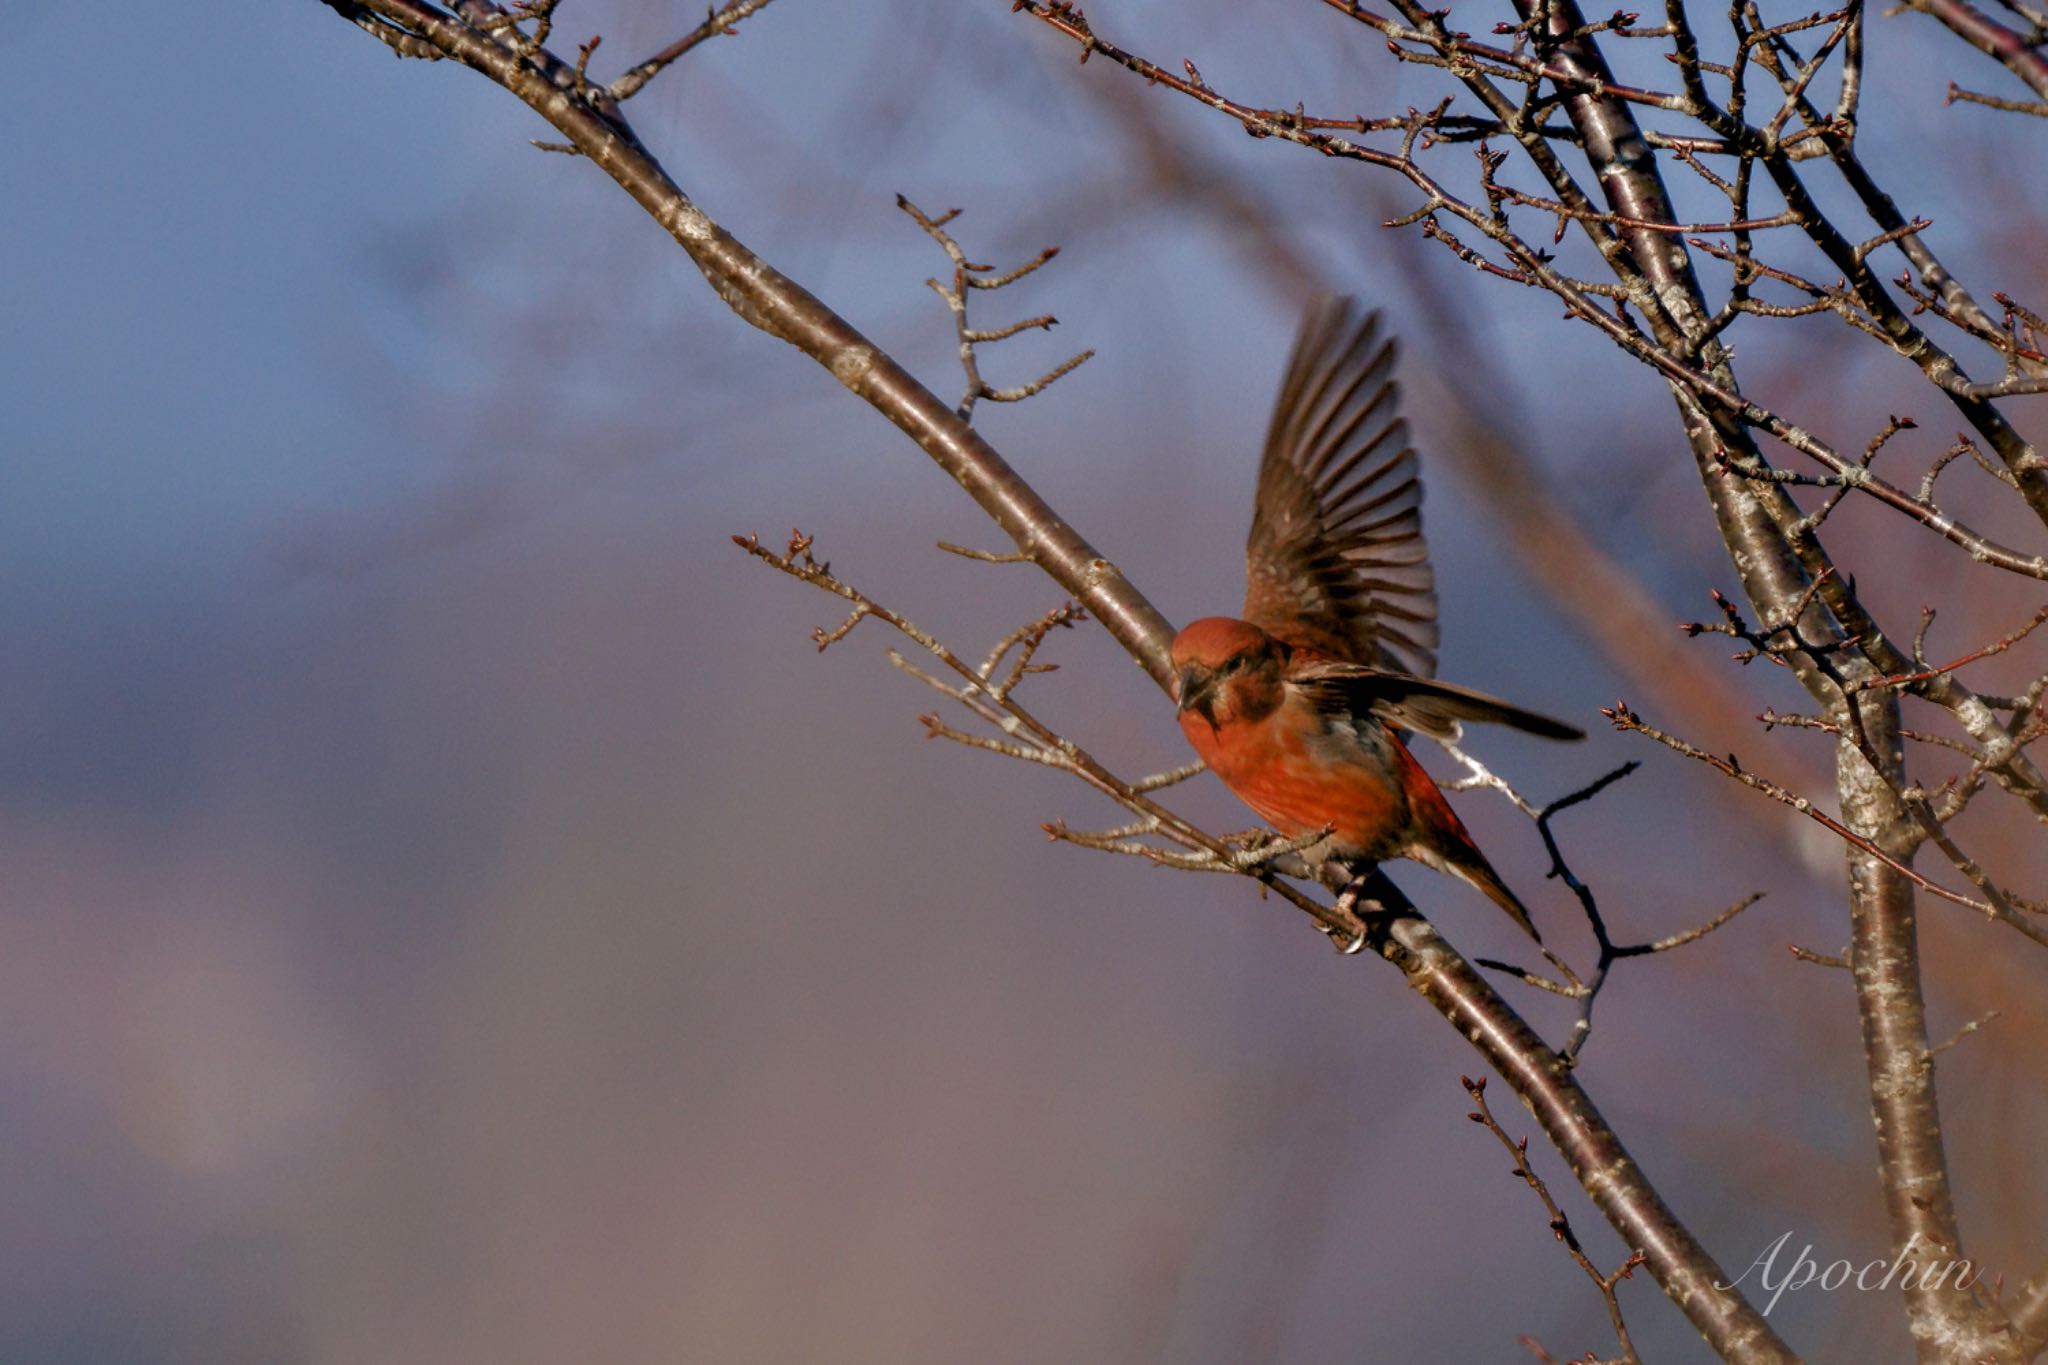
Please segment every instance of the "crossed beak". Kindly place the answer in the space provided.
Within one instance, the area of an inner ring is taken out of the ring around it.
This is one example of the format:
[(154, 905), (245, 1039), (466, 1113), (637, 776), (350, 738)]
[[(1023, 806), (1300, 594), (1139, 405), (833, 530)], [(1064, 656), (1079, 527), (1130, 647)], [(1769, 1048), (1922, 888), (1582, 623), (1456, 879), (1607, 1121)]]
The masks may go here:
[(1216, 722), (1212, 709), (1216, 684), (1216, 673), (1197, 665), (1189, 665), (1180, 672), (1177, 679), (1177, 710), (1181, 715), (1193, 710), (1214, 726)]

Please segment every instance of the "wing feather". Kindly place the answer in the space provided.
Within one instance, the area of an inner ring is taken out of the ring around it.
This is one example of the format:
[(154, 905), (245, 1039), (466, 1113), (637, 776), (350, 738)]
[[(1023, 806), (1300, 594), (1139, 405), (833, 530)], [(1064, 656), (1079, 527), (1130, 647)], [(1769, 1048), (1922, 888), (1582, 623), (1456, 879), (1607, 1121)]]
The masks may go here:
[(1430, 679), (1363, 666), (1325, 661), (1301, 661), (1288, 670), (1287, 682), (1300, 689), (1323, 714), (1357, 716), (1370, 714), (1393, 726), (1443, 739), (1455, 738), (1461, 721), (1503, 724), (1547, 738), (1571, 741), (1585, 737), (1581, 729), (1475, 690)]
[(1332, 298), (1312, 311), (1298, 335), (1268, 431), (1249, 542), (1245, 618), (1290, 644), (1319, 655), (1430, 677), (1435, 672), (1437, 635), (1434, 579), (1422, 530), (1420, 465), (1398, 413), (1398, 389), (1392, 377), (1397, 346), (1380, 335), (1378, 314), (1362, 312), (1351, 298)]

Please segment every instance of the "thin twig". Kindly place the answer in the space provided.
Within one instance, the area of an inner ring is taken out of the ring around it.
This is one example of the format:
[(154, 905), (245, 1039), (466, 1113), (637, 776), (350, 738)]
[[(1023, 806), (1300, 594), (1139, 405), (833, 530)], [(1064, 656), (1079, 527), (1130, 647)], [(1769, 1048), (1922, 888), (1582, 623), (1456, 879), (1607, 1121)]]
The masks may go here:
[(621, 104), (630, 99), (671, 64), (703, 42), (715, 36), (736, 36), (738, 22), (766, 7), (770, 0), (729, 0), (724, 6), (708, 11), (706, 19), (678, 40), (624, 72), (608, 86), (606, 92), (613, 101)]
[(1616, 1292), (1619, 1282), (1632, 1278), (1634, 1269), (1648, 1260), (1645, 1252), (1637, 1248), (1612, 1272), (1602, 1273), (1585, 1252), (1571, 1226), (1570, 1221), (1528, 1161), (1528, 1139), (1512, 1139), (1491, 1113), (1485, 1098), (1486, 1078), (1461, 1077), (1461, 1082), (1477, 1108), (1467, 1117), (1486, 1128), (1516, 1161), (1511, 1175), (1523, 1181), (1537, 1196), (1545, 1209), (1553, 1235), (1600, 1293), (1621, 1351), (1619, 1361), (1629, 1365), (1641, 1365), (1625, 1322)]

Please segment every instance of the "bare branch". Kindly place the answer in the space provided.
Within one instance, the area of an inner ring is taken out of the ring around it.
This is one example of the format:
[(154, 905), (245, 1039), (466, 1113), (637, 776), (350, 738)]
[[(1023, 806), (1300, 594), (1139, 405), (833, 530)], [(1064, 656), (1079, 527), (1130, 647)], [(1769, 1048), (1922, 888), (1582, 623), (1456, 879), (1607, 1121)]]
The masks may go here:
[(1905, 0), (1906, 7), (1930, 15), (1980, 51), (1998, 61), (2032, 89), (2043, 101), (2048, 101), (2048, 59), (2019, 34), (1992, 20), (1967, 0)]
[(976, 401), (1016, 402), (1035, 395), (1094, 356), (1092, 348), (1070, 357), (1037, 379), (1021, 386), (999, 389), (988, 384), (979, 372), (978, 345), (1003, 340), (1029, 329), (1050, 330), (1058, 321), (1048, 313), (995, 329), (974, 329), (968, 324), (967, 303), (970, 289), (996, 290), (1020, 280), (1057, 257), (1059, 247), (1047, 247), (1025, 264), (1001, 275), (992, 274), (994, 267), (972, 263), (954, 238), (943, 227), (961, 213), (957, 208), (933, 218), (899, 193), (895, 203), (941, 246), (955, 267), (950, 288), (930, 279), (926, 283), (944, 300), (954, 319), (961, 364), (967, 381), (963, 397), (955, 412), (964, 420), (970, 420)]
[(1641, 1365), (1619, 1305), (1616, 1289), (1621, 1281), (1631, 1278), (1635, 1268), (1648, 1260), (1645, 1251), (1635, 1249), (1614, 1272), (1603, 1274), (1585, 1253), (1566, 1215), (1527, 1160), (1527, 1139), (1513, 1140), (1494, 1117), (1485, 1099), (1486, 1080), (1461, 1077), (1461, 1082), (1477, 1107), (1468, 1117), (1486, 1128), (1516, 1161), (1512, 1175), (1524, 1182), (1538, 1197), (1547, 1213), (1551, 1232), (1601, 1294), (1622, 1355), (1617, 1359), (1627, 1365)]
[(724, 6), (707, 11), (706, 19), (678, 40), (624, 72), (609, 85), (606, 92), (614, 102), (625, 103), (670, 65), (706, 40), (715, 36), (737, 36), (739, 22), (766, 7), (770, 0), (729, 0)]

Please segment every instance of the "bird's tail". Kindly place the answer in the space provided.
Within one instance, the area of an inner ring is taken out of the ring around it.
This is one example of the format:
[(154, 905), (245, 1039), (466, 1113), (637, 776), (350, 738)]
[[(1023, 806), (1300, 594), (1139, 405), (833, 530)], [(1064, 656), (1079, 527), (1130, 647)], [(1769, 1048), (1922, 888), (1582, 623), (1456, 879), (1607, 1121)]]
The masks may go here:
[(1394, 747), (1412, 771), (1404, 775), (1403, 789), (1409, 793), (1411, 827), (1405, 855), (1437, 870), (1459, 877), (1494, 901), (1539, 945), (1542, 941), (1526, 908), (1496, 873), (1438, 787), (1398, 740)]
[(1501, 879), (1475, 845), (1466, 840), (1461, 847), (1455, 845), (1449, 850), (1434, 850), (1419, 859), (1463, 880), (1495, 902), (1537, 943), (1543, 942), (1526, 908)]

